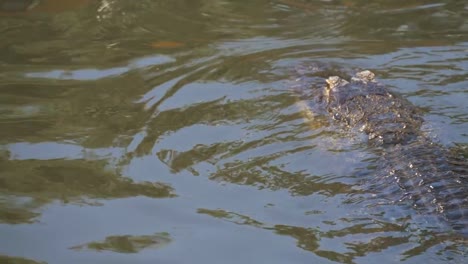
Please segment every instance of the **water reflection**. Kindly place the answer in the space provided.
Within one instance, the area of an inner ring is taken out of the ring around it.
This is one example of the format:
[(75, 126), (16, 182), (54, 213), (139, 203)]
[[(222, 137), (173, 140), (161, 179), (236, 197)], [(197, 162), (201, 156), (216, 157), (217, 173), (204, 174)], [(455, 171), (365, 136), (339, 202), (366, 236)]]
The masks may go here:
[[(393, 261), (405, 261), (420, 254), (429, 250), (434, 250), (438, 254), (445, 254), (449, 252), (455, 256), (460, 253), (463, 254), (463, 249), (458, 248), (456, 243), (451, 242), (445, 243), (446, 240), (450, 241), (449, 237), (436, 235), (431, 233), (423, 233), (418, 236), (402, 234), (404, 227), (394, 223), (380, 222), (370, 218), (342, 218), (327, 225), (340, 226), (344, 228), (325, 231), (330, 228), (318, 228), (284, 225), (279, 224), (273, 225), (260, 222), (247, 216), (222, 210), (199, 209), (198, 213), (205, 214), (239, 225), (247, 225), (271, 231), (282, 236), (288, 236), (296, 239), (297, 246), (304, 250), (309, 251), (325, 259), (340, 263), (357, 263), (361, 257), (369, 256), (372, 253), (382, 252), (388, 249), (395, 248), (399, 248), (400, 254), (393, 257)], [(451, 260), (452, 257), (448, 256), (446, 260)]]
[(42, 78), (47, 79), (66, 80), (89, 81), (101, 80), (100, 79), (116, 77), (120, 75), (124, 74), (132, 70), (168, 63), (174, 61), (173, 59), (167, 56), (151, 56), (136, 60), (128, 65), (127, 67), (119, 67), (101, 70), (97, 69), (84, 69), (68, 71), (60, 70), (53, 70), (46, 72), (34, 72), (26, 73), (25, 77), (32, 78)]
[(159, 248), (164, 246), (169, 243), (170, 243), (171, 239), (167, 233), (160, 233), (152, 235), (132, 236), (131, 235), (113, 236), (108, 237), (102, 242), (92, 242), (82, 245), (74, 246), (70, 249), (77, 250), (83, 250), (87, 249), (99, 252), (104, 251), (112, 251), (122, 253), (137, 253), (144, 249), (151, 248)]
[[(305, 1), (301, 0), (251, 1), (186, 0), (92, 1), (69, 0), (65, 1), (39, 1), (37, 6), (20, 12), (2, 9), (0, 23), (2, 38), (0, 45), (0, 204), (1, 254), (64, 263), (111, 261), (133, 263), (135, 259), (121, 259), (123, 253), (153, 264), (155, 256), (164, 263), (177, 262), (229, 263), (248, 262), (290, 263), (326, 262), (355, 263), (376, 262), (385, 259), (414, 263), (465, 262), (466, 245), (437, 225), (437, 219), (417, 214), (412, 208), (386, 204), (373, 208), (365, 207), (366, 202), (374, 199), (362, 183), (377, 169), (375, 155), (360, 139), (335, 127), (329, 120), (318, 115), (304, 115), (301, 106), (311, 106), (311, 98), (297, 96), (291, 81), (303, 90), (324, 85), (323, 79), (296, 72), (298, 66), (320, 62), (334, 72), (347, 74), (361, 68), (373, 69), (382, 81), (423, 109), (427, 123), (425, 130), (444, 146), (464, 146), (467, 138), (467, 92), (468, 9), (462, 1)], [(466, 174), (466, 148), (452, 148), (458, 158), (453, 161), (461, 173)], [(164, 241), (154, 230), (167, 230), (172, 235)], [(141, 250), (170, 241), (156, 251)], [(56, 237), (62, 235), (54, 240), (37, 242), (36, 237)]]
[(124, 178), (106, 168), (107, 162), (78, 159), (74, 160), (52, 159), (43, 161), (42, 160), (1, 160), (0, 185), (2, 204), (3, 205), (0, 216), (0, 222), (13, 223), (20, 223), (31, 222), (39, 215), (38, 210), (41, 206), (56, 200), (66, 203), (71, 203), (99, 205), (99, 199), (111, 199), (138, 196), (145, 196), (155, 198), (163, 198), (174, 197), (173, 189), (166, 184), (155, 182), (141, 182), (137, 183), (128, 178)]
[(0, 3), (0, 14), (8, 14), (25, 15), (29, 13), (43, 12), (48, 13), (55, 13), (69, 11), (77, 9), (85, 6), (95, 0), (46, 0), (48, 1), (40, 0), (2, 0)]
[(46, 262), (35, 261), (30, 259), (18, 257), (14, 257), (8, 256), (0, 255), (0, 260), (2, 263), (6, 263), (23, 264), (45, 264)]

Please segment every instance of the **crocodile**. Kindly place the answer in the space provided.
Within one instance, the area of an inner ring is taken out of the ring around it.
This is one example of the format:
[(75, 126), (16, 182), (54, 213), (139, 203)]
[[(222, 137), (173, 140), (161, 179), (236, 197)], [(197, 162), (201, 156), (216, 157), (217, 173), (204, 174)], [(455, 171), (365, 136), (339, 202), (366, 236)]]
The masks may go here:
[[(437, 215), (437, 218), (447, 223), (451, 230), (465, 238), (468, 238), (468, 178), (465, 170), (456, 170), (452, 161), (450, 150), (425, 133), (422, 128), (424, 120), (421, 110), (402, 96), (390, 90), (387, 86), (376, 80), (375, 74), (368, 70), (357, 72), (349, 78), (337, 76), (329, 76), (326, 80), (326, 84), (315, 93), (314, 102), (324, 110), (325, 115), (330, 117), (333, 121), (346, 129), (367, 135), (366, 140), (370, 149), (374, 149), (377, 154), (376, 166), (371, 185), (372, 191), (393, 201), (409, 203), (420, 213)], [(461, 162), (466, 166), (466, 161)]]

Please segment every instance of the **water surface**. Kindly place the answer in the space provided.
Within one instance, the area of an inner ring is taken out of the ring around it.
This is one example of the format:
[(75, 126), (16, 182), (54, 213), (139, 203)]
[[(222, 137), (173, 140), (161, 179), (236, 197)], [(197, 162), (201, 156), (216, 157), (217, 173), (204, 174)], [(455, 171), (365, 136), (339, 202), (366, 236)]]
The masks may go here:
[(8, 6), (0, 5), (0, 248), (0, 260), (7, 263), (420, 263), (463, 263), (468, 260), (466, 244), (436, 219), (418, 215), (417, 211), (401, 205), (366, 208), (365, 194), (357, 192), (365, 178), (371, 176), (375, 155), (360, 138), (342, 130), (325, 117), (305, 118), (292, 85), (308, 86), (298, 68), (319, 63), (351, 72), (357, 69), (368, 69), (375, 72), (381, 81), (422, 109), (425, 121), (424, 132), (466, 160), (468, 136), (468, 5), (462, 1), (439, 0), (369, 1), (350, 0), (334, 1), (277, 0), (273, 1), (181, 0), (74, 0), (25, 2), (23, 6)]

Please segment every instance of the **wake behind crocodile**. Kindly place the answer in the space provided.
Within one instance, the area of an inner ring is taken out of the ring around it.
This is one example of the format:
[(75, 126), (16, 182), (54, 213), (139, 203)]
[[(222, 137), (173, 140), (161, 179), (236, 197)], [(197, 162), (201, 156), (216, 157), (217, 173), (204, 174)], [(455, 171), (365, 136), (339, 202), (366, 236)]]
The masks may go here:
[[(395, 206), (405, 204), (410, 205), (416, 214), (430, 221), (431, 217), (446, 224), (452, 230), (463, 237), (468, 237), (468, 180), (465, 170), (456, 170), (449, 149), (436, 141), (421, 129), (424, 119), (419, 108), (398, 94), (391, 91), (387, 86), (376, 80), (375, 74), (368, 70), (358, 72), (346, 78), (347, 73), (324, 69), (318, 66), (311, 66), (306, 69), (307, 73), (312, 76), (312, 80), (325, 79), (325, 83), (321, 81), (296, 85), (295, 89), (301, 93), (303, 100), (298, 103), (305, 115), (315, 115), (319, 114), (329, 117), (333, 124), (342, 128), (347, 131), (352, 131), (354, 135), (365, 135), (367, 146), (377, 154), (374, 172), (371, 179), (362, 187), (375, 196)], [(336, 73), (343, 76), (332, 75)]]

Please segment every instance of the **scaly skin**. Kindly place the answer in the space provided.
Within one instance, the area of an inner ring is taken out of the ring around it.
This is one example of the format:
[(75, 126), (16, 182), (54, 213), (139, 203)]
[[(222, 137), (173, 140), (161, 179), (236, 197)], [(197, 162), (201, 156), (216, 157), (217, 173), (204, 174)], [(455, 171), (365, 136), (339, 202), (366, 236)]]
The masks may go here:
[(329, 86), (324, 89), (323, 97), (327, 104), (326, 109), (334, 118), (350, 127), (357, 128), (369, 135), (369, 140), (375, 145), (404, 143), (412, 140), (419, 134), (423, 119), (419, 114), (416, 107), (402, 97), (392, 93), (383, 85), (375, 81), (373, 72), (368, 71), (364, 71), (356, 74), (349, 82), (337, 76), (330, 77), (326, 80)]
[(380, 195), (386, 195), (393, 196), (398, 192), (396, 200), (410, 200), (415, 208), (420, 212), (429, 213), (436, 213), (443, 217), (457, 233), (468, 236), (468, 184), (466, 175), (457, 174), (450, 163), (447, 149), (441, 145), (434, 142), (421, 130), (421, 126), (424, 121), (417, 108), (407, 100), (392, 92), (382, 84), (376, 81), (372, 72), (368, 71), (363, 71), (356, 74), (348, 81), (337, 76), (330, 77), (325, 81), (329, 84), (323, 91), (320, 100), (324, 105), (326, 110), (338, 123), (343, 124), (348, 128), (360, 131), (368, 135), (368, 141), (371, 146), (379, 149), (380, 157), (377, 163), (375, 185), (374, 191), (380, 192)]

